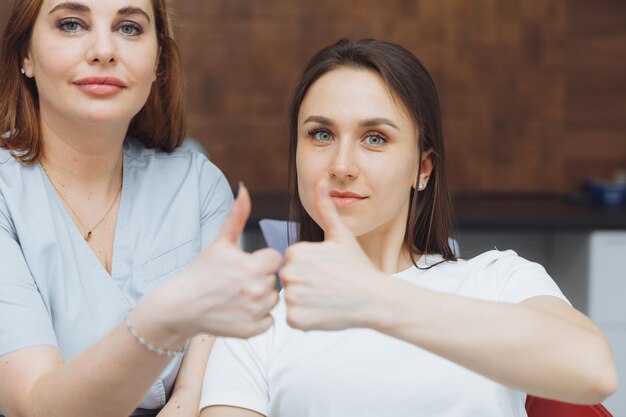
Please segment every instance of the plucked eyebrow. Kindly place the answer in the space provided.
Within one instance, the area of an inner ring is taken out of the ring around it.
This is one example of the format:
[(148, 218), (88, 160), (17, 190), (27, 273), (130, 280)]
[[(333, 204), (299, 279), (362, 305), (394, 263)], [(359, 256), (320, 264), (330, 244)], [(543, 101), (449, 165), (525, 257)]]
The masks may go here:
[[(81, 3), (75, 2), (65, 2), (59, 4), (52, 9), (49, 14), (51, 14), (58, 10), (64, 9), (73, 11), (77, 12), (86, 13), (90, 11), (89, 7)], [(142, 15), (150, 22), (151, 20), (148, 14), (142, 9), (138, 7), (128, 6), (118, 10), (117, 14), (121, 16), (135, 15), (136, 14)]]
[(328, 126), (334, 127), (335, 125), (334, 121), (328, 118), (321, 116), (310, 116), (302, 123), (304, 124), (313, 122)]
[[(399, 131), (399, 128), (394, 122), (389, 119), (380, 117), (381, 118), (371, 118), (362, 120), (359, 122), (359, 126), (364, 127), (373, 127), (383, 125), (387, 125)], [(304, 124), (312, 122), (317, 123), (328, 126), (334, 127), (336, 124), (332, 119), (322, 116), (310, 116), (302, 123)]]
[(81, 3), (73, 2), (65, 2), (59, 4), (52, 9), (52, 10), (48, 13), (51, 14), (58, 10), (65, 9), (78, 12), (88, 12), (91, 10), (87, 6)]
[(142, 9), (138, 7), (128, 6), (123, 8), (118, 11), (118, 15), (124, 16), (137, 14), (142, 15), (150, 22), (151, 20), (148, 14)]
[(370, 119), (366, 119), (360, 122), (360, 126), (367, 127), (373, 127), (383, 125), (387, 125), (399, 131), (399, 127), (394, 123), (390, 120), (386, 118), (372, 118)]

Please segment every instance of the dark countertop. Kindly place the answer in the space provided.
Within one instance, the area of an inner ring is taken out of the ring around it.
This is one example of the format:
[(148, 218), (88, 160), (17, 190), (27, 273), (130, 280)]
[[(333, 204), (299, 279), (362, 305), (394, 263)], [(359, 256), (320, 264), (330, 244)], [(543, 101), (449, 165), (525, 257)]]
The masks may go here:
[(457, 195), (453, 200), (454, 208), (457, 218), (457, 224), (459, 229), (529, 229), (552, 230), (573, 230), (626, 229), (626, 207), (604, 207), (593, 203), (583, 197), (550, 195)]
[[(500, 195), (465, 194), (453, 196), (453, 202), (458, 229), (497, 230), (501, 229), (570, 230), (626, 230), (626, 207), (604, 207), (594, 204), (581, 196), (543, 195)], [(252, 211), (248, 225), (255, 226), (261, 218), (286, 219), (288, 211), (288, 199), (285, 193), (264, 193), (252, 195)]]

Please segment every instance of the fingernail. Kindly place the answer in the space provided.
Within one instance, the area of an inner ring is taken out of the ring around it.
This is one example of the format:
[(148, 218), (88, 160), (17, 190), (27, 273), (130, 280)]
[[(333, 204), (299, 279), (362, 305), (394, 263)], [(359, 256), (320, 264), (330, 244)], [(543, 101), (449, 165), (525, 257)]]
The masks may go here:
[(240, 191), (241, 191), (242, 188), (245, 188), (245, 185), (243, 181), (239, 181), (238, 184), (237, 193), (236, 191), (236, 196), (238, 196)]

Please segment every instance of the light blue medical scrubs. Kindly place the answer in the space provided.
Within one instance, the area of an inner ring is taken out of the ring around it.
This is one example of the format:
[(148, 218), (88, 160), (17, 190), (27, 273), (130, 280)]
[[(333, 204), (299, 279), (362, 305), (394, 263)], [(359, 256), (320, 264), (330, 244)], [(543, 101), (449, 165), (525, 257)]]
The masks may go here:
[[(214, 239), (233, 202), (232, 192), (223, 174), (200, 153), (179, 149), (169, 154), (144, 148), (138, 141), (127, 139), (124, 144), (123, 183), (113, 251), (111, 275), (104, 269), (79, 232), (39, 164), (26, 165), (11, 157), (7, 150), (0, 148), (0, 356), (19, 349), (39, 345), (56, 345), (67, 360), (84, 351), (112, 330), (142, 298), (157, 286), (178, 273), (190, 263), (200, 250)], [(171, 361), (139, 406), (143, 409), (158, 409), (165, 405), (181, 362), (178, 356)]]

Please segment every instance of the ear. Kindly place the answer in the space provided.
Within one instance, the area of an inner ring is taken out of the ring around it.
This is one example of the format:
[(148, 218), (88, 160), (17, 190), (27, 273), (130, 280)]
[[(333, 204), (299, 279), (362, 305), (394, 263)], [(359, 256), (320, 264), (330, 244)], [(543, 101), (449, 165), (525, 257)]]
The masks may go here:
[[(416, 190), (421, 191), (425, 189), (428, 183), (430, 177), (433, 171), (435, 163), (432, 156), (434, 150), (430, 149), (422, 153), (420, 164), (419, 177), (415, 179), (412, 185), (413, 189), (418, 189)], [(423, 184), (423, 188), (418, 188), (419, 184)]]
[(24, 70), (24, 75), (29, 78), (33, 78), (34, 76), (33, 68), (31, 59), (28, 53), (23, 59), (22, 66)]

